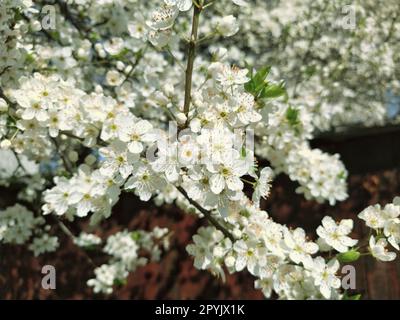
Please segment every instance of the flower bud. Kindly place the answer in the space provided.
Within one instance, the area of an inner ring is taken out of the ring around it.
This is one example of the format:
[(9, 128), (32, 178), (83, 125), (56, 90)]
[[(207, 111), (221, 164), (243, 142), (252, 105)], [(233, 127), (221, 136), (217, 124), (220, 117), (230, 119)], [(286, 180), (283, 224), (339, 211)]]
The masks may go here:
[(11, 141), (7, 139), (5, 139), (1, 141), (0, 145), (0, 149), (2, 149), (6, 150), (10, 148), (11, 146)]
[(236, 228), (236, 229), (233, 230), (233, 236), (236, 238), (240, 238), (242, 235), (242, 231)]
[(7, 112), (8, 109), (8, 105), (4, 99), (0, 98), (0, 112)]
[(179, 125), (182, 125), (186, 123), (187, 118), (185, 114), (181, 112), (176, 115), (176, 119)]
[(41, 23), (39, 21), (35, 20), (36, 21), (32, 21), (30, 25), (31, 28), (33, 32), (36, 32), (41, 30), (42, 28)]
[(233, 267), (235, 264), (235, 258), (231, 255), (227, 256), (225, 259), (225, 263), (228, 268)]
[(168, 83), (166, 84), (162, 87), (162, 89), (163, 91), (166, 96), (170, 97), (174, 95), (174, 86), (172, 84)]
[(70, 151), (68, 155), (69, 160), (75, 163), (76, 161), (77, 163), (79, 156), (78, 158), (78, 153), (75, 151)]
[(86, 162), (84, 163), (90, 166), (94, 164), (96, 161), (96, 157), (93, 155), (89, 155), (85, 158), (84, 162)]
[(119, 71), (123, 71), (125, 67), (124, 63), (122, 61), (118, 61), (116, 64), (116, 66)]
[(239, 28), (237, 23), (237, 19), (232, 15), (228, 15), (219, 19), (217, 25), (217, 30), (221, 35), (225, 37), (229, 37), (232, 36), (238, 32)]

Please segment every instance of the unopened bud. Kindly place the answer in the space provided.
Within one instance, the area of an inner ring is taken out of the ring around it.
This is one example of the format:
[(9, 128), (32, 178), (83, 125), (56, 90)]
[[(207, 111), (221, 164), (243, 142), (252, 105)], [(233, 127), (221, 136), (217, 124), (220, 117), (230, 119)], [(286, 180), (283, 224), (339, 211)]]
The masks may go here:
[(0, 112), (7, 112), (8, 109), (8, 105), (4, 99), (0, 98)]
[(122, 61), (118, 61), (116, 64), (117, 69), (120, 71), (124, 70), (125, 66), (123, 62)]
[(69, 160), (75, 163), (76, 161), (77, 163), (79, 156), (78, 158), (78, 153), (75, 151), (70, 151), (68, 155)]
[(233, 236), (236, 238), (240, 238), (242, 235), (242, 231), (238, 229), (234, 229), (233, 232)]
[(96, 157), (93, 155), (89, 155), (85, 158), (84, 162), (86, 162), (84, 163), (90, 166), (94, 164), (96, 161)]
[(39, 21), (35, 20), (36, 21), (32, 21), (30, 25), (33, 32), (36, 32), (41, 30), (42, 28), (41, 23)]
[(12, 145), (10, 140), (6, 139), (5, 139), (1, 141), (0, 145), (0, 149), (2, 149), (6, 150), (10, 148), (11, 146)]
[(225, 259), (225, 263), (228, 268), (231, 267), (233, 267), (235, 264), (235, 258), (231, 255), (227, 256)]
[(182, 125), (186, 123), (187, 118), (185, 114), (181, 112), (177, 114), (176, 119), (179, 125)]

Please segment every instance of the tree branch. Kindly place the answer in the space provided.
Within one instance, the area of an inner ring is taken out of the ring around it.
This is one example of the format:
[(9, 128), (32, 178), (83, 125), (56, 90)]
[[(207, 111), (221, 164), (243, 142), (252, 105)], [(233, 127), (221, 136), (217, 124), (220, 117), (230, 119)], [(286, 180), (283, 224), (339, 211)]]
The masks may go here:
[(181, 187), (177, 186), (178, 191), (188, 200), (191, 205), (192, 205), (204, 215), (211, 224), (212, 224), (219, 230), (228, 238), (234, 243), (235, 239), (231, 233), (216, 219), (213, 217), (211, 212), (205, 209), (197, 203), (197, 202), (190, 198), (186, 191)]
[(52, 140), (62, 161), (64, 165), (64, 166), (69, 173), (73, 174), (73, 168), (69, 160), (64, 154), (61, 149), (60, 145), (57, 139), (51, 137), (50, 139)]
[(189, 120), (189, 115), (191, 99), (193, 69), (195, 57), (196, 47), (198, 36), (199, 21), (201, 10), (202, 12), (202, 8), (195, 5), (194, 6), (192, 26), (191, 37), (189, 41), (188, 50), (188, 57), (185, 78), (185, 93), (184, 106), (183, 111), (186, 117), (186, 127)]
[(4, 99), (8, 105), (13, 106), (15, 106), (15, 102), (14, 104), (5, 94), (1, 87), (0, 88), (0, 98)]
[(55, 217), (56, 221), (57, 221), (58, 225), (63, 232), (65, 234), (70, 238), (72, 242), (83, 254), (86, 259), (92, 266), (92, 267), (96, 268), (97, 266), (87, 252), (76, 244), (74, 240), (75, 240), (76, 237), (75, 236), (61, 220), (57, 217)]

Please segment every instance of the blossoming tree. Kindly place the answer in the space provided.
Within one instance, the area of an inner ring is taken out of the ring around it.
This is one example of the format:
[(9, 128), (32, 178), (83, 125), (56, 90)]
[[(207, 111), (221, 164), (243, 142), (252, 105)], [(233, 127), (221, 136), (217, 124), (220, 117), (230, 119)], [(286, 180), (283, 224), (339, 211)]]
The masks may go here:
[[(282, 172), (298, 183), (297, 191), (309, 199), (333, 204), (346, 198), (346, 170), (339, 157), (311, 148), (309, 142), (316, 130), (322, 130), (355, 118), (367, 124), (382, 120), (384, 111), (372, 112), (377, 104), (382, 111), (385, 91), (398, 89), (398, 71), (393, 67), (399, 58), (398, 42), (399, 18), (393, 14), (397, 1), (392, 1), (379, 12), (379, 20), (373, 20), (369, 8), (376, 8), (375, 1), (364, 1), (356, 8), (363, 18), (349, 36), (336, 25), (333, 30), (323, 30), (323, 17), (330, 17), (343, 4), (340, 0), (334, 5), (327, 1), (277, 1), (274, 6), (266, 1), (234, 0), (70, 0), (5, 0), (0, 3), (0, 95), (1, 185), (19, 184), (18, 202), (0, 212), (0, 243), (25, 244), (36, 255), (57, 250), (59, 243), (47, 218), (52, 215), (77, 246), (84, 248), (98, 247), (110, 257), (108, 263), (94, 267), (94, 277), (86, 282), (96, 292), (111, 293), (115, 284), (120, 283), (138, 267), (160, 259), (162, 252), (169, 249), (170, 231), (158, 227), (152, 230), (124, 230), (104, 239), (83, 231), (79, 236), (72, 235), (63, 222), (89, 218), (93, 227), (112, 215), (112, 209), (124, 192), (132, 192), (143, 201), (153, 201), (158, 205), (173, 203), (186, 212), (208, 221), (209, 225), (198, 230), (186, 251), (194, 257), (194, 267), (209, 271), (223, 279), (226, 272), (249, 272), (254, 278), (256, 287), (268, 298), (274, 293), (284, 299), (346, 299), (338, 273), (341, 264), (354, 261), (365, 254), (382, 261), (394, 261), (400, 242), (400, 200), (396, 198), (391, 205), (367, 207), (359, 216), (372, 231), (367, 239), (352, 239), (353, 220), (347, 219), (337, 222), (327, 215), (321, 222), (313, 239), (309, 239), (302, 228), (291, 229), (272, 220), (260, 206), (261, 199), (268, 197), (274, 176)], [(283, 14), (288, 5), (294, 10)]]

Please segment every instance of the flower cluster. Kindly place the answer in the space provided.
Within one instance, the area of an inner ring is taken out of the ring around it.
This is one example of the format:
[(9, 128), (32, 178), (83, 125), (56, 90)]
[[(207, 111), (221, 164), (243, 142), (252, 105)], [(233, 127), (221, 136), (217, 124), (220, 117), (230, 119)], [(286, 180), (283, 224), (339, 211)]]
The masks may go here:
[(249, 273), (256, 277), (255, 287), (262, 290), (266, 297), (271, 297), (273, 290), (280, 298), (289, 299), (313, 299), (328, 298), (336, 299), (341, 297), (340, 291), (341, 281), (337, 274), (340, 265), (337, 259), (326, 260), (321, 256), (313, 256), (319, 252), (319, 246), (314, 242), (308, 239), (303, 229), (299, 228), (292, 230), (283, 225), (273, 222), (266, 212), (245, 204), (239, 214), (231, 215), (226, 221), (237, 229), (232, 231), (235, 237), (233, 241), (225, 237), (223, 233), (213, 227), (201, 228), (193, 238), (194, 243), (187, 246), (187, 251), (196, 258), (194, 264), (198, 269), (205, 269), (224, 278), (224, 267), (230, 272), (237, 272), (247, 269)]
[(43, 199), (47, 202), (43, 207), (43, 214), (48, 214), (53, 212), (58, 215), (65, 215), (72, 219), (75, 215), (79, 217), (85, 217), (90, 211), (97, 214), (92, 216), (92, 223), (95, 223), (102, 219), (110, 216), (112, 206), (116, 203), (119, 198), (120, 190), (117, 182), (100, 174), (99, 170), (91, 172), (88, 166), (82, 165), (76, 174), (69, 180), (63, 177), (55, 178), (55, 186), (51, 189), (46, 191)]
[[(340, 7), (345, 1), (328, 2), (323, 0), (301, 1), (188, 0), (89, 0), (57, 1), (54, 5), (57, 16), (57, 32), (42, 30), (35, 18), (47, 1), (5, 0), (0, 3), (0, 34), (6, 45), (0, 49), (0, 185), (9, 185), (18, 180), (23, 186), (16, 198), (40, 209), (34, 213), (18, 204), (0, 212), (0, 242), (17, 244), (27, 243), (35, 255), (56, 249), (59, 240), (49, 234), (50, 225), (37, 216), (52, 214), (71, 220), (90, 218), (92, 226), (109, 217), (122, 192), (132, 192), (143, 201), (154, 200), (157, 205), (174, 203), (186, 211), (209, 220), (214, 226), (201, 227), (186, 250), (195, 257), (194, 267), (208, 270), (224, 279), (226, 273), (248, 271), (255, 279), (255, 285), (269, 298), (273, 292), (284, 299), (339, 299), (343, 297), (338, 271), (342, 262), (367, 253), (382, 261), (392, 261), (396, 254), (387, 250), (388, 243), (398, 250), (400, 241), (399, 200), (384, 207), (368, 207), (359, 216), (375, 232), (362, 247), (362, 240), (350, 238), (354, 221), (346, 219), (338, 222), (327, 216), (310, 238), (302, 228), (292, 229), (273, 221), (261, 207), (261, 199), (269, 197), (273, 176), (283, 172), (299, 184), (297, 191), (309, 199), (335, 204), (347, 197), (346, 184), (347, 172), (339, 157), (310, 147), (315, 131), (350, 122), (376, 123), (384, 118), (383, 97), (388, 89), (398, 89), (398, 76), (394, 67), (399, 58), (397, 15), (388, 26), (387, 16), (398, 4), (390, 0), (390, 5), (377, 7), (376, 1), (366, 0), (356, 11), (362, 18), (351, 36), (334, 22)], [(102, 252), (110, 257), (109, 262), (96, 268), (88, 284), (96, 292), (111, 293), (114, 285), (123, 283), (130, 272), (150, 261), (157, 261), (169, 245), (169, 230), (156, 228), (151, 231), (121, 231), (106, 239)], [(102, 240), (93, 234), (81, 233), (73, 242), (85, 251), (102, 244)], [(259, 166), (265, 159), (271, 166)], [(219, 46), (208, 43), (217, 39)], [(377, 11), (376, 20), (370, 13)], [(369, 252), (361, 252), (366, 245)]]
[(0, 243), (18, 244), (19, 245), (31, 242), (28, 248), (33, 251), (36, 256), (46, 252), (53, 252), (59, 247), (58, 238), (54, 236), (50, 236), (46, 231), (50, 231), (48, 227), (42, 227), (45, 223), (43, 217), (35, 217), (33, 213), (23, 206), (16, 204), (15, 206), (9, 207), (2, 211), (0, 211)]
[[(93, 287), (94, 292), (99, 293), (111, 294), (114, 286), (123, 283), (129, 274), (134, 271), (139, 267), (145, 265), (150, 261), (159, 261), (162, 250), (167, 250), (169, 247), (169, 238), (168, 229), (155, 227), (151, 232), (139, 231), (130, 232), (126, 230), (122, 231), (108, 237), (105, 245), (103, 251), (111, 257), (108, 264), (104, 264), (94, 270), (96, 278), (88, 280), (88, 285)], [(146, 252), (149, 257), (143, 256), (142, 250)], [(91, 245), (95, 244), (92, 240)]]
[(339, 154), (331, 155), (325, 153), (318, 149), (311, 149), (307, 144), (303, 144), (291, 150), (287, 156), (287, 173), (292, 180), (299, 182), (300, 186), (296, 190), (296, 192), (303, 193), (306, 199), (314, 199), (320, 202), (327, 200), (332, 205), (339, 201), (344, 201), (347, 197), (347, 184), (346, 186), (347, 171), (339, 158)]
[[(342, 297), (341, 290), (341, 282), (339, 272), (340, 262), (346, 263), (355, 261), (360, 257), (362, 246), (355, 247), (359, 241), (350, 237), (353, 227), (353, 220), (347, 219), (336, 222), (329, 216), (324, 217), (316, 232), (319, 237), (316, 242), (311, 241), (306, 235), (302, 228), (290, 229), (285, 226), (272, 221), (267, 213), (244, 203), (240, 213), (230, 215), (225, 221), (226, 227), (232, 230), (233, 238), (228, 238), (220, 231), (213, 227), (201, 228), (193, 238), (193, 244), (188, 245), (187, 250), (195, 259), (194, 265), (201, 270), (207, 269), (214, 274), (221, 275), (224, 280), (224, 269), (231, 273), (247, 269), (249, 273), (256, 277), (255, 288), (261, 289), (266, 297), (270, 297), (274, 291), (280, 298), (287, 299), (337, 299)], [(376, 234), (366, 239), (368, 251), (363, 254), (368, 254), (381, 261), (393, 261), (396, 257), (396, 253), (390, 251), (387, 247), (389, 243), (399, 251), (399, 239), (400, 225), (399, 220), (400, 210), (399, 199), (395, 198), (393, 202), (382, 208), (378, 205), (368, 207), (359, 214), (359, 218), (365, 220), (367, 226), (373, 229)], [(329, 257), (323, 253), (330, 251)], [(339, 252), (332, 256), (333, 251)]]
[(22, 73), (23, 66), (28, 58), (28, 53), (20, 44), (21, 37), (23, 37), (27, 30), (26, 23), (19, 18), (20, 13), (32, 6), (32, 0), (5, 0), (0, 3), (0, 38), (2, 42), (2, 45), (0, 49), (0, 85), (2, 86), (6, 84), (9, 86), (15, 83), (16, 81)]
[(307, 141), (312, 136), (311, 113), (304, 108), (290, 106), (282, 103), (274, 103), (271, 108), (263, 109), (263, 121), (257, 124), (256, 133), (267, 132), (262, 138), (256, 152), (269, 160), (277, 173), (282, 172), (287, 173), (291, 180), (298, 182), (300, 185), (296, 191), (303, 194), (308, 199), (314, 199), (320, 202), (328, 201), (332, 205), (347, 198), (347, 188), (346, 183), (347, 171), (343, 164), (340, 160), (338, 155), (332, 155), (325, 153), (318, 149), (312, 149)]
[(397, 196), (393, 201), (393, 203), (386, 204), (383, 208), (378, 204), (365, 209), (357, 216), (361, 219), (365, 221), (367, 227), (371, 228), (375, 233), (375, 235), (371, 235), (369, 242), (369, 249), (371, 253), (377, 260), (386, 261), (393, 261), (396, 257), (396, 253), (391, 252), (387, 249), (388, 243), (397, 250), (400, 250), (399, 246), (400, 242), (400, 200)]
[[(164, 3), (156, 10), (152, 12), (151, 17), (146, 23), (146, 24), (149, 29), (147, 33), (147, 37), (152, 44), (157, 47), (160, 48), (167, 46), (173, 39), (173, 29), (175, 21), (179, 14), (179, 12), (185, 12), (191, 9), (193, 4), (191, 0), (164, 0)], [(230, 15), (221, 18), (217, 18), (213, 22), (213, 29), (220, 35), (228, 37), (234, 35), (239, 29), (235, 17)], [(137, 34), (138, 29), (138, 25), (130, 25), (130, 29), (131, 35)], [(232, 0), (234, 4), (245, 7), (246, 3), (245, 1)]]
[(55, 236), (48, 236), (50, 235), (45, 233), (39, 237), (34, 238), (32, 242), (29, 246), (28, 248), (33, 251), (35, 256), (41, 255), (42, 254), (46, 252), (52, 252), (56, 250), (59, 246), (58, 238)]
[(80, 247), (86, 248), (90, 248), (101, 244), (102, 243), (102, 239), (99, 237), (93, 234), (82, 232), (81, 232), (78, 237), (75, 237), (74, 239), (74, 243)]
[[(222, 63), (214, 63), (210, 68), (210, 78), (196, 99), (196, 103), (203, 112), (192, 116), (188, 129), (180, 132), (176, 140), (163, 130), (153, 128), (150, 122), (137, 117), (130, 113), (128, 108), (120, 105), (112, 98), (89, 95), (78, 95), (79, 91), (75, 93), (76, 101), (66, 110), (76, 116), (68, 121), (58, 121), (55, 128), (49, 127), (49, 121), (36, 119), (40, 111), (33, 111), (35, 118), (30, 120), (22, 119), (16, 123), (30, 121), (35, 124), (36, 135), (47, 141), (46, 131), (56, 139), (60, 132), (67, 134), (72, 131), (72, 135), (83, 140), (84, 145), (95, 146), (101, 143), (106, 145), (102, 147), (98, 146), (99, 160), (89, 165), (82, 165), (70, 179), (63, 177), (55, 177), (55, 186), (45, 192), (44, 199), (47, 203), (43, 208), (45, 214), (52, 212), (61, 215), (84, 217), (90, 212), (97, 214), (91, 217), (97, 221), (110, 215), (112, 206), (117, 202), (121, 188), (134, 191), (143, 201), (147, 201), (169, 183), (182, 186), (194, 201), (198, 201), (207, 209), (217, 208), (222, 214), (226, 214), (231, 201), (239, 201), (243, 196), (244, 183), (241, 178), (246, 175), (250, 175), (257, 180), (256, 165), (252, 149), (245, 136), (247, 126), (260, 120), (261, 116), (256, 110), (253, 96), (243, 91), (243, 85), (248, 79), (245, 70), (234, 69)], [(86, 123), (92, 135), (88, 137), (85, 129), (75, 127), (73, 119), (78, 119)], [(31, 137), (35, 134), (21, 127), (21, 133), (14, 139), (22, 139), (26, 135)], [(254, 199), (262, 198), (270, 191), (264, 187), (257, 189), (258, 195)], [(61, 119), (66, 108), (55, 109), (54, 118)], [(23, 82), (27, 89), (35, 80), (31, 79)], [(28, 108), (22, 108), (18, 110), (23, 119)], [(91, 109), (90, 105), (99, 107), (95, 112), (82, 112)], [(48, 108), (42, 108), (40, 112), (47, 118)], [(56, 144), (47, 148), (48, 155), (57, 146)], [(56, 84), (37, 75), (35, 77), (49, 83)], [(58, 106), (58, 101), (50, 97), (50, 102)], [(60, 82), (58, 88), (62, 88), (64, 83)], [(61, 123), (66, 123), (70, 127), (64, 127)], [(14, 97), (20, 98), (17, 92)], [(263, 182), (267, 179), (264, 173)], [(210, 101), (214, 107), (209, 107)], [(71, 87), (69, 92), (75, 91)], [(98, 169), (92, 167), (98, 165)]]
[[(277, 77), (285, 79), (291, 89), (289, 93), (294, 103), (306, 106), (313, 114), (313, 125), (319, 130), (328, 130), (340, 125), (360, 124), (365, 125), (375, 125), (391, 120), (386, 109), (388, 90), (398, 94), (400, 82), (395, 66), (399, 60), (398, 48), (400, 24), (398, 2), (394, 0), (387, 1), (384, 7), (372, 0), (353, 3), (343, 0), (328, 1), (322, 0), (311, 0), (301, 1), (293, 0), (269, 2), (258, 0), (240, 12), (238, 18), (240, 30), (234, 39), (225, 41), (224, 45), (237, 52), (238, 61), (245, 59), (261, 65), (268, 63), (277, 67)], [(222, 2), (216, 10), (224, 13), (227, 7)]]

